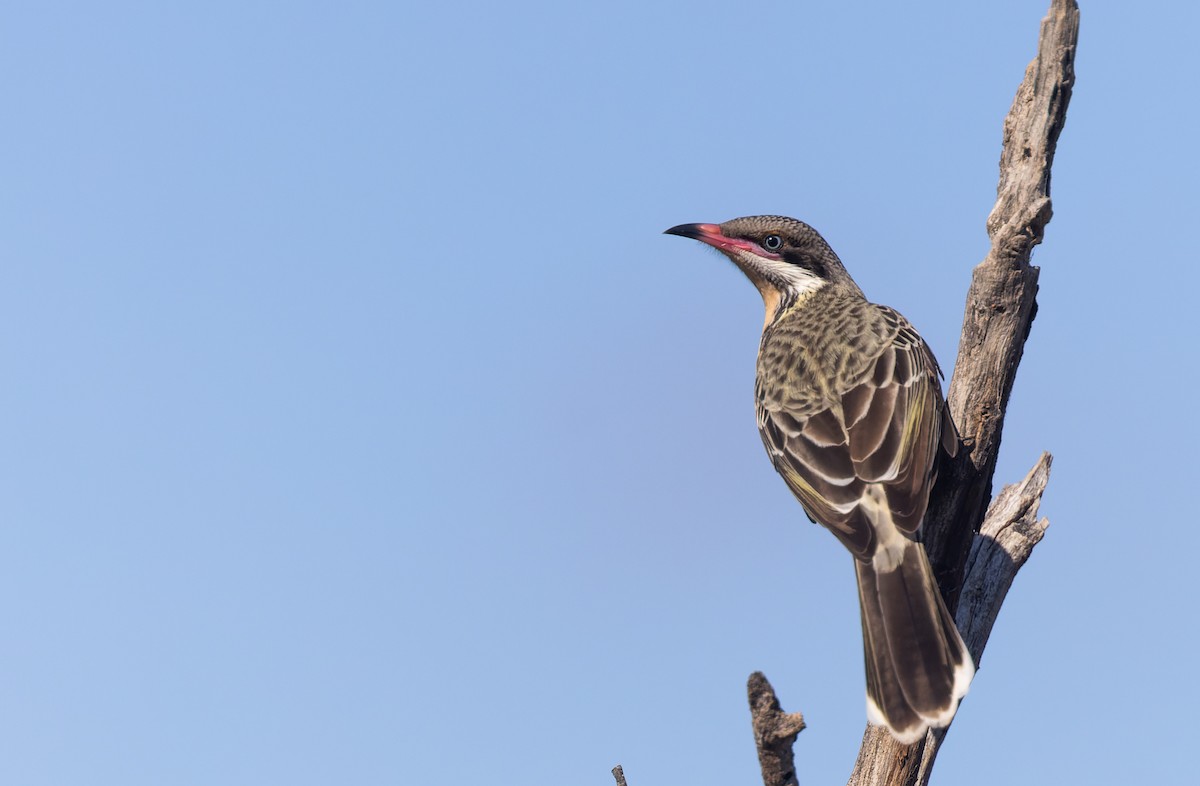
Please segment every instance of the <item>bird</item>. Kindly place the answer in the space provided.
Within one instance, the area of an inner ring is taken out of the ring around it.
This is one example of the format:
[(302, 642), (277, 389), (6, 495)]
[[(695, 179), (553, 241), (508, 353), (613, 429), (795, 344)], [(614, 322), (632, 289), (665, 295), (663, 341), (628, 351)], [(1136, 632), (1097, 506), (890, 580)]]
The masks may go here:
[(857, 580), (863, 636), (868, 722), (888, 729), (897, 741), (907, 745), (950, 723), (974, 676), (975, 664), (941, 596), (919, 533), (937, 471), (939, 453), (956, 456), (960, 440), (941, 391), (941, 371), (930, 348), (905, 317), (895, 310), (869, 301), (824, 238), (808, 224), (783, 216), (749, 216), (717, 224), (694, 223), (675, 226), (664, 233), (697, 240), (719, 250), (743, 272), (763, 297), (765, 317), (756, 364), (755, 401), (758, 429), (772, 463), (811, 520), (827, 528), (852, 553)]

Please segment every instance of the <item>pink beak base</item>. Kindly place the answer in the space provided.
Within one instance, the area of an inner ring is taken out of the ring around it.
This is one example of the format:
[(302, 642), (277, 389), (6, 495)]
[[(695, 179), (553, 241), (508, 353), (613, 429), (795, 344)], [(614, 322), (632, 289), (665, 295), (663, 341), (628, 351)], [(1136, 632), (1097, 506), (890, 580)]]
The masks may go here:
[(731, 238), (724, 235), (719, 225), (698, 223), (696, 224), (683, 224), (668, 229), (664, 233), (695, 239), (721, 250), (729, 250), (738, 249), (757, 252), (757, 247), (749, 241), (738, 238)]

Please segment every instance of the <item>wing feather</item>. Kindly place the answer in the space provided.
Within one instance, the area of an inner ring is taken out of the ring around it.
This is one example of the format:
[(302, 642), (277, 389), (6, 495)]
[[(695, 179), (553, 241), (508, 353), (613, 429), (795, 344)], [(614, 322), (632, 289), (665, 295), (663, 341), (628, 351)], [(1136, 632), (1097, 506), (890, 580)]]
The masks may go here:
[[(900, 395), (901, 389), (899, 385), (891, 384), (881, 387), (875, 387), (871, 379), (859, 384), (859, 388), (870, 388), (874, 390), (871, 400), (870, 406), (861, 419), (848, 427), (849, 450), (851, 458), (856, 465), (865, 463), (879, 451), (889, 432), (893, 428), (898, 414), (905, 414), (903, 409), (897, 410), (897, 400)], [(902, 408), (905, 400), (901, 399), (899, 403)], [(872, 480), (877, 478), (864, 478)]]
[(875, 534), (863, 502), (869, 484), (881, 484), (896, 527), (907, 534), (915, 534), (924, 515), (935, 472), (938, 446), (952, 455), (959, 443), (942, 399), (937, 362), (920, 337), (896, 311), (878, 307), (888, 330), (875, 355), (840, 389), (831, 391), (823, 407), (800, 410), (788, 396), (764, 396), (759, 389), (759, 420), (763, 440), (777, 468), (810, 517), (828, 527), (854, 553), (864, 558), (874, 552)]

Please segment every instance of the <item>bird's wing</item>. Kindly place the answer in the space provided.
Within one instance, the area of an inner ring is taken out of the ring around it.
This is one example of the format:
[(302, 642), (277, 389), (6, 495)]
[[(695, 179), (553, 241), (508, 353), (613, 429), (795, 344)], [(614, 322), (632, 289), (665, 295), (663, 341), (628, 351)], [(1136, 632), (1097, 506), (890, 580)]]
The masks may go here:
[(875, 534), (865, 506), (878, 503), (878, 489), (882, 489), (895, 526), (909, 535), (919, 529), (934, 477), (936, 453), (947, 420), (941, 394), (937, 362), (924, 342), (903, 317), (890, 309), (880, 308), (880, 313), (892, 336), (881, 344), (879, 352), (833, 394), (829, 407), (804, 415), (782, 403), (759, 395), (760, 428), (765, 445), (779, 471), (811, 517), (828, 528), (855, 554), (866, 557), (874, 552)]

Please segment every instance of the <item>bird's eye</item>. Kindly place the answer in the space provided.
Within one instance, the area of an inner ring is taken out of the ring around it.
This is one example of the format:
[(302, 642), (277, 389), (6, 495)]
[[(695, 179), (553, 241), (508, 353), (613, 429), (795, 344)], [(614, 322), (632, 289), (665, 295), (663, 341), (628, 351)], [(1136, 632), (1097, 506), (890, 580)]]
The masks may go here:
[(783, 239), (778, 235), (772, 234), (765, 237), (762, 244), (765, 249), (769, 251), (777, 251), (783, 246)]

